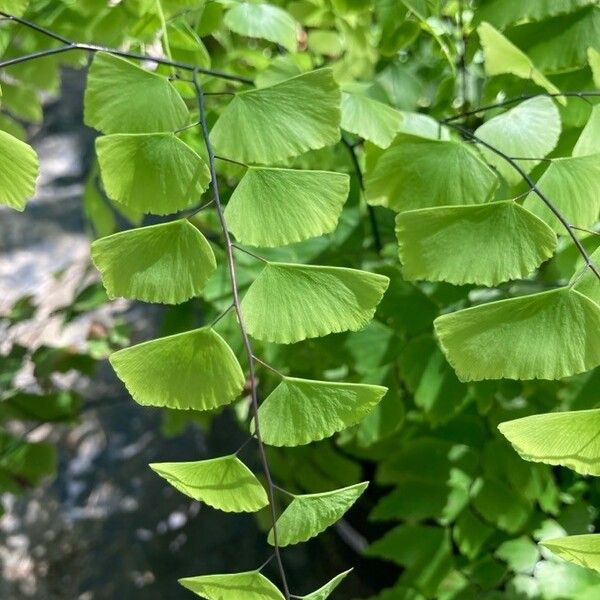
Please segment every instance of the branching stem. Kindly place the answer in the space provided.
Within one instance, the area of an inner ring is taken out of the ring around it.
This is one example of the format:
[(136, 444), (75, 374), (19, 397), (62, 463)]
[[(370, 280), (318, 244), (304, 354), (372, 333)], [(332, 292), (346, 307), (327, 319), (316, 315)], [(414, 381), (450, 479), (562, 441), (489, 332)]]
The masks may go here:
[(239, 327), (249, 367), (250, 391), (252, 405), (254, 416), (255, 435), (258, 443), (260, 457), (267, 484), (267, 491), (272, 522), (274, 553), (277, 563), (286, 600), (290, 600), (290, 593), (279, 547), (276, 523), (277, 519), (275, 503), (275, 487), (271, 475), (264, 444), (262, 440), (258, 415), (258, 396), (255, 360), (250, 339), (246, 327), (240, 303), (233, 246), (220, 198), (216, 169), (214, 151), (210, 140), (205, 111), (203, 90), (198, 78), (199, 69), (194, 74), (194, 85), (198, 102), (200, 125), (208, 156), (213, 201), (221, 226), (224, 239), (229, 274), (231, 283), (234, 309), (236, 313)]
[(469, 130), (461, 126), (449, 123), (447, 125), (459, 132), (464, 136), (483, 146), (506, 161), (514, 169), (518, 172), (528, 185), (531, 191), (535, 193), (544, 203), (560, 222), (567, 232), (575, 244), (578, 250), (583, 257), (586, 264), (596, 277), (600, 280), (600, 270), (594, 262), (577, 236), (573, 227), (558, 208), (540, 189), (524, 169), (511, 157), (506, 154), (496, 147), (477, 136)]
[(200, 68), (192, 64), (171, 60), (167, 58), (157, 57), (91, 44), (74, 41), (25, 19), (0, 11), (0, 16), (24, 26), (56, 41), (62, 42), (63, 46), (35, 52), (11, 59), (0, 61), (0, 69), (35, 59), (75, 50), (87, 51), (95, 53), (101, 51), (114, 55), (141, 61), (148, 61), (196, 73), (200, 73), (227, 80), (248, 84), (253, 84), (252, 80), (241, 76), (216, 70)]

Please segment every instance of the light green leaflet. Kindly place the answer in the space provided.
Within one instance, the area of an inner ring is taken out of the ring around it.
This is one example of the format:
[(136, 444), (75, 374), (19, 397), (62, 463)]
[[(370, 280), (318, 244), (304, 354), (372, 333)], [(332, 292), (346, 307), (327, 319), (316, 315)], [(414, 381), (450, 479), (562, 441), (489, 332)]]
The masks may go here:
[[(493, 118), (483, 124), (475, 131), (475, 135), (511, 157), (543, 158), (555, 148), (561, 132), (561, 124), (559, 112), (552, 99), (544, 96), (540, 96), (526, 100), (512, 109)], [(520, 174), (500, 156), (481, 145), (480, 149), (488, 163), (494, 166), (511, 186), (518, 184), (522, 178)], [(515, 161), (524, 171), (529, 173), (540, 161), (531, 160)]]
[(87, 125), (106, 133), (147, 133), (175, 131), (189, 123), (189, 113), (183, 100), (167, 78), (145, 70), (122, 58), (99, 52), (95, 56), (89, 71), (84, 106), (84, 120)]
[[(555, 159), (537, 182), (537, 186), (553, 203), (561, 212), (570, 224), (582, 227), (589, 227), (595, 223), (600, 213), (600, 153), (587, 156)], [(522, 206), (539, 216), (558, 232), (565, 233), (564, 227), (545, 205), (535, 192), (530, 192)]]
[(396, 232), (399, 243), (399, 254), (405, 278), (411, 280), (444, 281), (459, 285), (470, 283), (493, 286), (501, 282), (525, 277), (553, 254), (557, 243), (556, 235), (542, 220), (512, 201), (508, 200), (480, 205), (430, 208), (400, 213), (396, 219)]
[(327, 600), (331, 594), (352, 570), (350, 569), (346, 571), (339, 574), (323, 586), (317, 590), (305, 596), (300, 597), (300, 600)]
[(123, 382), (135, 401), (140, 404), (178, 409), (209, 410), (233, 402), (242, 392), (245, 382), (245, 377), (234, 353), (224, 340), (213, 330), (206, 327), (142, 343), (113, 353), (109, 358), (110, 362), (118, 376)]
[(543, 541), (541, 544), (563, 559), (581, 566), (600, 571), (600, 534), (583, 534)]
[(271, 86), (238, 93), (222, 113), (212, 129), (211, 136), (217, 154), (246, 163), (273, 164), (314, 149), (337, 143), (340, 138), (340, 111), (341, 93), (334, 79), (332, 69), (324, 68), (297, 76)]
[(564, 466), (572, 469), (581, 474), (600, 476), (600, 409), (566, 412), (558, 412), (530, 416), (499, 424), (499, 430), (510, 442), (523, 459), (531, 461)]
[(223, 457), (201, 461), (166, 463), (155, 463), (149, 465), (154, 471), (182, 493), (221, 511), (230, 512), (255, 512), (268, 505), (267, 495), (262, 485), (249, 468), (234, 455), (229, 455)]
[(229, 10), (225, 16), (224, 21), (225, 25), (234, 32), (244, 36), (264, 39), (280, 45), (290, 52), (295, 51), (297, 46), (297, 23), (285, 10), (270, 4), (256, 4), (248, 2), (242, 2)]
[(110, 298), (120, 297), (164, 304), (178, 304), (199, 295), (204, 285), (216, 268), (216, 260), (211, 246), (199, 230), (187, 220), (178, 220), (173, 222), (125, 231), (96, 240), (92, 245), (92, 260), (102, 276), (102, 280)]
[(199, 576), (179, 579), (181, 585), (206, 600), (285, 600), (283, 596), (276, 586), (258, 571), (240, 573)]
[(389, 279), (384, 276), (364, 271), (346, 268), (269, 262), (248, 290), (242, 302), (242, 308), (248, 331), (256, 339), (279, 343), (293, 343), (305, 339), (349, 330), (354, 331), (361, 329), (373, 318), (376, 308), (389, 284)]
[(590, 47), (587, 51), (587, 56), (589, 65), (592, 71), (594, 83), (596, 87), (600, 87), (600, 52), (594, 48)]
[(398, 212), (436, 206), (475, 204), (483, 203), (489, 200), (496, 188), (498, 181), (497, 177), (489, 167), (464, 143), (453, 141), (440, 141), (408, 134), (400, 133), (390, 147), (381, 154), (372, 168), (370, 168), (365, 179), (367, 200), (370, 204), (386, 206)]
[(171, 133), (159, 133), (157, 134), (119, 134), (103, 136), (96, 140), (96, 148), (103, 182), (108, 196), (115, 201), (145, 213), (160, 215), (170, 214), (189, 207), (198, 202), (202, 193), (207, 187), (210, 181), (210, 174), (207, 166), (201, 157), (190, 147)]
[(490, 0), (481, 5), (475, 13), (475, 17), (478, 22), (482, 20), (488, 21), (497, 28), (502, 29), (511, 24), (521, 21), (539, 21), (559, 14), (572, 12), (578, 8), (595, 3), (597, 0), (529, 0), (525, 2), (521, 0)]
[[(573, 286), (576, 290), (595, 301), (600, 307), (600, 282), (598, 278), (588, 266), (584, 266), (573, 276), (569, 284)], [(590, 257), (593, 263), (600, 268), (600, 247)]]
[(233, 193), (225, 210), (225, 214), (229, 228), (240, 242), (248, 245), (268, 247), (280, 246), (301, 241), (333, 231), (337, 225), (341, 212), (349, 191), (349, 175), (325, 171), (315, 171), (254, 167), (250, 167)]
[[(352, 507), (368, 486), (368, 482), (363, 482), (351, 486), (323, 493), (300, 495), (294, 495), (292, 501), (283, 512), (277, 521), (276, 525), (279, 545), (283, 547), (307, 541), (325, 530), (336, 522)], [(273, 546), (273, 533), (271, 529), (267, 541)]]
[(29, 5), (29, 0), (0, 0), (0, 11), (6, 12), (15, 16), (23, 16), (27, 9)]
[(285, 377), (282, 381), (260, 406), (259, 413), (261, 434), (265, 443), (275, 446), (297, 446), (320, 440), (359, 422), (375, 407), (387, 391), (386, 387), (363, 384), (328, 382)]
[(402, 121), (402, 116), (400, 112), (392, 107), (362, 94), (343, 92), (341, 109), (342, 113), (341, 125), (343, 129), (370, 141), (382, 148), (386, 148), (390, 145), (399, 129)]
[(481, 305), (441, 316), (434, 321), (435, 330), (445, 355), (461, 380), (470, 381), (489, 379), (559, 379), (592, 369), (600, 364), (600, 337), (596, 334), (600, 329), (600, 306), (577, 291), (570, 288), (561, 288), (550, 291)]
[[(503, 35), (488, 23), (482, 22), (477, 29), (484, 53), (486, 73), (491, 76), (509, 73), (523, 79), (530, 79), (536, 84), (550, 93), (557, 93), (561, 91), (545, 77), (534, 65), (529, 57), (518, 48)], [(558, 99), (561, 103), (565, 104), (564, 99)]]
[(9, 134), (0, 130), (0, 203), (20, 211), (24, 210), (26, 201), (35, 191), (35, 185), (39, 169), (38, 156), (32, 147)]
[(573, 157), (582, 156), (586, 156), (600, 153), (600, 105), (594, 105), (591, 110), (590, 116), (575, 145), (572, 154)]

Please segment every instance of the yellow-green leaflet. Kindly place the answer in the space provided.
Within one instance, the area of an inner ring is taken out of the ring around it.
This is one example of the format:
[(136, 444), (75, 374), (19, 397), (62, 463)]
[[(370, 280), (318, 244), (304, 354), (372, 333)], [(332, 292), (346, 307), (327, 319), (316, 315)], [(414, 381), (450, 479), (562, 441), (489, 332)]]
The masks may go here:
[[(340, 138), (340, 109), (341, 93), (330, 68), (325, 68), (303, 74), (270, 86), (238, 93), (222, 113), (212, 129), (211, 136), (216, 152), (224, 157), (252, 164), (274, 164), (312, 149), (317, 149), (336, 143)], [(304, 100), (310, 96), (310, 103)]]
[(178, 304), (200, 294), (206, 282), (216, 268), (216, 260), (211, 246), (199, 230), (187, 220), (179, 220), (169, 223), (139, 228), (115, 234), (95, 241), (92, 245), (92, 260), (102, 275), (103, 284), (111, 298), (122, 297), (150, 302), (169, 304)]
[[(294, 495), (292, 501), (283, 512), (276, 523), (279, 546), (286, 546), (304, 542), (316, 536), (335, 523), (352, 507), (368, 486), (368, 481), (344, 488), (322, 493), (299, 495)], [(268, 539), (270, 544), (274, 544), (273, 531), (271, 530)]]
[(223, 457), (199, 461), (156, 463), (149, 465), (154, 471), (182, 493), (190, 497), (203, 502), (214, 508), (227, 512), (255, 512), (268, 505), (267, 495), (262, 485), (249, 468), (234, 455), (229, 455)]
[(179, 579), (180, 584), (197, 595), (208, 600), (284, 600), (284, 597), (274, 584), (258, 571), (240, 573), (198, 576)]
[(324, 266), (277, 263), (268, 263), (249, 289), (242, 302), (242, 307), (250, 334), (257, 339), (280, 343), (293, 343), (307, 338), (323, 336), (330, 333), (361, 329), (373, 318), (376, 308), (388, 286), (389, 279), (384, 276), (360, 270)]
[(208, 410), (233, 402), (241, 393), (245, 383), (245, 377), (234, 353), (220, 335), (210, 328), (205, 327), (191, 331), (149, 341), (113, 353), (109, 359), (118, 377), (122, 380), (135, 401), (139, 404), (179, 409)]

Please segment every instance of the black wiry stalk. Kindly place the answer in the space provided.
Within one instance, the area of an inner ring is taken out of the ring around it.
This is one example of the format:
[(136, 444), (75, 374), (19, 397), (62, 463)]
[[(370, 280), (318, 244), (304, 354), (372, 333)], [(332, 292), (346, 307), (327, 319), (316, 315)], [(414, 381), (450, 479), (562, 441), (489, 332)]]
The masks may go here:
[[(361, 191), (364, 195), (365, 188), (362, 170), (355, 150), (355, 146), (352, 144), (342, 135), (341, 141), (349, 152), (359, 185)], [(374, 241), (375, 251), (380, 254), (383, 246), (382, 245), (381, 238), (376, 218), (374, 207), (367, 203), (367, 208)]]
[(486, 112), (494, 109), (508, 106), (526, 100), (541, 96), (552, 98), (570, 97), (583, 99), (585, 100), (589, 97), (600, 97), (600, 91), (566, 91), (568, 92), (547, 93), (543, 92), (528, 94), (523, 94), (499, 102), (481, 106), (468, 111), (458, 113), (450, 117), (443, 119), (440, 123), (447, 124), (482, 112)]
[(271, 512), (274, 552), (283, 586), (286, 600), (291, 599), (279, 546), (276, 523), (277, 519), (275, 504), (275, 487), (272, 479), (264, 445), (262, 440), (258, 415), (258, 399), (255, 360), (240, 304), (234, 254), (234, 245), (231, 239), (220, 199), (215, 163), (215, 155), (210, 141), (205, 112), (203, 91), (198, 79), (198, 71), (195, 71), (193, 79), (198, 101), (200, 124), (208, 155), (213, 201), (221, 226), (225, 242), (228, 267), (232, 289), (233, 303), (249, 366), (250, 389), (255, 429), (255, 436), (258, 442), (259, 452), (265, 477), (267, 481), (269, 505)]
[(141, 61), (148, 61), (192, 72), (197, 72), (227, 80), (250, 84), (254, 83), (250, 79), (240, 76), (216, 70), (201, 68), (189, 63), (175, 61), (165, 58), (152, 56), (110, 48), (94, 44), (82, 43), (73, 41), (25, 19), (0, 11), (0, 15), (8, 20), (13, 21), (54, 40), (61, 42), (63, 46), (35, 52), (11, 59), (0, 61), (0, 68), (7, 67), (43, 57), (75, 50), (91, 52), (104, 52), (114, 55)]
[(561, 212), (554, 204), (539, 188), (533, 180), (528, 174), (513, 158), (503, 152), (499, 149), (480, 138), (466, 128), (448, 123), (448, 126), (456, 130), (466, 137), (483, 146), (502, 158), (516, 170), (526, 182), (531, 190), (539, 197), (565, 228), (568, 234), (572, 239), (583, 258), (587, 266), (600, 281), (600, 270), (593, 261), (575, 233), (576, 228), (571, 225)]

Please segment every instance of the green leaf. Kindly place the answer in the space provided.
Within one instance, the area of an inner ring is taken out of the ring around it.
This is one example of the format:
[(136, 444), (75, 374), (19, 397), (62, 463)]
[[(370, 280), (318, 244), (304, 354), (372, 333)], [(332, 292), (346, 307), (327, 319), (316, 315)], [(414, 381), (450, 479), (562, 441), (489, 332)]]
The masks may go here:
[(178, 409), (209, 410), (233, 402), (241, 393), (245, 384), (245, 377), (233, 352), (223, 339), (212, 329), (204, 327), (196, 330), (148, 341), (113, 353), (109, 359), (118, 377), (122, 380), (135, 401), (140, 404)]
[(97, 139), (96, 146), (103, 182), (108, 196), (115, 201), (142, 212), (160, 215), (170, 214), (189, 207), (198, 202), (202, 193), (207, 187), (210, 181), (210, 174), (207, 166), (201, 157), (190, 147), (171, 133), (159, 133), (157, 134), (119, 134), (104, 136)]
[(306, 444), (326, 438), (361, 421), (378, 403), (386, 393), (387, 388), (374, 385), (320, 381), (284, 377), (282, 381), (260, 406), (259, 414), (261, 433), (265, 443), (275, 446), (294, 446)]
[(331, 594), (343, 580), (353, 569), (350, 569), (346, 571), (339, 574), (323, 586), (317, 590), (305, 596), (299, 597), (302, 600), (325, 600), (330, 597)]
[[(542, 220), (512, 201), (508, 200), (480, 205), (430, 208), (400, 213), (396, 219), (396, 231), (399, 243), (399, 253), (405, 279), (413, 280), (444, 281), (459, 285), (470, 283), (491, 286), (513, 279), (524, 278), (553, 254), (557, 244), (556, 235)], [(461, 252), (448, 249), (468, 248), (469, 260)]]
[(125, 59), (102, 52), (98, 52), (95, 57), (89, 70), (84, 105), (84, 120), (87, 125), (108, 134), (117, 133), (139, 133), (172, 132), (188, 124), (189, 120), (189, 113), (183, 100), (167, 78), (143, 69)]
[(154, 471), (182, 493), (194, 499), (205, 503), (214, 508), (227, 512), (255, 512), (268, 505), (267, 495), (262, 485), (249, 468), (234, 455), (230, 455), (219, 458), (192, 462), (156, 463), (149, 465)]
[(92, 245), (92, 260), (102, 276), (102, 280), (110, 298), (120, 297), (167, 304), (178, 304), (199, 295), (204, 285), (216, 268), (216, 260), (211, 246), (199, 230), (187, 220), (183, 219), (168, 223), (130, 230), (96, 240)]
[(598, 435), (600, 431), (600, 409), (533, 415), (503, 423), (498, 426), (500, 431), (510, 442), (524, 460), (568, 467), (584, 475), (600, 476), (600, 439)]
[(29, 5), (29, 0), (0, 0), (0, 11), (8, 13), (19, 17), (23, 16), (27, 9)]
[(583, 535), (574, 535), (550, 540), (546, 540), (540, 543), (558, 556), (569, 562), (588, 568), (600, 571), (600, 534), (585, 534)]
[[(555, 148), (561, 132), (561, 124), (559, 112), (552, 99), (544, 96), (540, 96), (526, 100), (512, 109), (493, 118), (483, 124), (475, 131), (475, 135), (511, 157), (543, 158)], [(521, 175), (504, 159), (482, 145), (480, 149), (488, 163), (494, 166), (511, 186), (517, 185), (522, 179)], [(529, 160), (522, 161), (516, 160), (517, 164), (528, 173), (541, 161)]]
[(24, 210), (27, 198), (34, 194), (39, 168), (38, 157), (32, 147), (6, 132), (0, 130), (0, 203), (20, 211)]
[[(352, 507), (368, 486), (368, 482), (363, 482), (348, 487), (322, 493), (301, 495), (293, 495), (293, 500), (282, 513), (276, 523), (278, 542), (281, 547), (304, 542), (318, 535), (336, 522)], [(268, 537), (269, 544), (273, 545), (273, 531), (271, 530)]]
[(258, 571), (251, 571), (242, 573), (211, 575), (183, 578), (178, 580), (182, 586), (207, 600), (284, 600), (283, 596), (276, 586)]
[(482, 4), (475, 13), (476, 22), (487, 21), (497, 28), (502, 29), (509, 25), (521, 21), (539, 21), (559, 14), (571, 12), (580, 7), (594, 4), (597, 0), (529, 0), (525, 3), (521, 0), (491, 0)]
[(229, 10), (225, 16), (224, 21), (225, 25), (235, 33), (249, 37), (266, 39), (283, 47), (291, 52), (295, 51), (297, 46), (297, 23), (285, 10), (270, 4), (256, 4), (248, 2), (242, 2)]
[(481, 305), (441, 316), (433, 322), (441, 346), (448, 360), (463, 381), (506, 378), (511, 379), (558, 379), (589, 370), (600, 365), (600, 341), (596, 334), (600, 325), (600, 307), (591, 300), (572, 288), (561, 288), (550, 291)]
[[(523, 79), (530, 79), (536, 84), (550, 93), (560, 93), (559, 89), (546, 78), (535, 66), (529, 57), (503, 35), (488, 23), (484, 22), (478, 26), (477, 30), (484, 53), (486, 73), (491, 76), (509, 73)], [(561, 103), (565, 104), (564, 99), (560, 99)]]
[(572, 154), (574, 157), (591, 155), (600, 153), (600, 105), (594, 105), (591, 110), (590, 116), (575, 145)]
[(344, 92), (342, 96), (341, 113), (341, 126), (345, 130), (372, 142), (382, 148), (387, 148), (392, 142), (401, 125), (402, 117), (401, 113), (394, 108), (367, 96), (362, 94)]
[(591, 46), (587, 51), (587, 56), (589, 65), (592, 71), (594, 85), (597, 87), (600, 87), (600, 52)]
[[(590, 298), (600, 306), (600, 281), (594, 272), (586, 265), (574, 275), (569, 283), (572, 286), (579, 292)], [(600, 248), (598, 248), (590, 257), (593, 263), (598, 267), (600, 267)]]
[(390, 147), (381, 154), (373, 168), (368, 171), (365, 182), (367, 198), (370, 204), (386, 206), (398, 212), (436, 206), (475, 204), (484, 203), (490, 199), (496, 188), (498, 179), (491, 169), (464, 143), (453, 141), (441, 141), (400, 133)]
[(242, 308), (250, 334), (257, 339), (279, 343), (293, 343), (307, 338), (318, 337), (337, 332), (359, 330), (371, 320), (390, 281), (387, 277), (369, 272), (346, 268), (269, 262), (250, 287), (242, 302)]
[(336, 227), (349, 191), (349, 175), (333, 172), (254, 167), (250, 167), (232, 194), (225, 211), (226, 220), (231, 231), (241, 243), (254, 246), (271, 247), (294, 243), (332, 232)]
[(272, 164), (303, 153), (337, 143), (340, 138), (340, 111), (341, 93), (334, 79), (332, 69), (324, 68), (297, 76), (272, 86), (238, 93), (222, 113), (212, 130), (211, 135), (215, 150), (219, 155), (247, 163)]
[[(560, 211), (570, 224), (582, 227), (589, 227), (595, 223), (600, 212), (600, 153), (588, 156), (554, 159), (537, 183), (537, 187)], [(565, 233), (564, 227), (536, 193), (531, 191), (525, 200), (523, 206), (544, 220), (556, 231), (560, 233)]]

